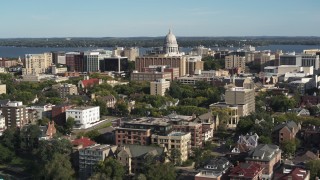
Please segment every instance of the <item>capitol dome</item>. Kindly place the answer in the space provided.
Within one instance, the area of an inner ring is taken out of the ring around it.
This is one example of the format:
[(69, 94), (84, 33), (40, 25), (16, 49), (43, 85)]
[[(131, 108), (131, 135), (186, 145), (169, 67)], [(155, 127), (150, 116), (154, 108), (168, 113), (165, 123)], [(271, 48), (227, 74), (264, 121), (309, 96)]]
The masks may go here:
[(165, 38), (164, 47), (164, 49), (165, 53), (170, 55), (179, 54), (178, 46), (177, 41), (175, 36), (172, 32), (170, 28), (169, 31)]
[(169, 31), (169, 32), (166, 36), (165, 40), (165, 44), (177, 44), (177, 41), (175, 36), (172, 32), (170, 28)]

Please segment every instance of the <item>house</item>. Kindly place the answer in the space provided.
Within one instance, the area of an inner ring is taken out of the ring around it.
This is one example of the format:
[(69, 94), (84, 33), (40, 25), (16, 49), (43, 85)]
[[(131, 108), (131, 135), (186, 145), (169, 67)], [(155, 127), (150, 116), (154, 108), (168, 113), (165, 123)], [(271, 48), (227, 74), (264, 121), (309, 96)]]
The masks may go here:
[(272, 142), (278, 145), (279, 145), (284, 141), (290, 140), (294, 140), (296, 136), (296, 135), (301, 128), (301, 126), (299, 122), (298, 124), (293, 121), (288, 121), (290, 122), (283, 123), (278, 125), (274, 127), (272, 134)]
[(250, 151), (249, 151), (248, 155), (245, 159), (247, 164), (248, 163), (253, 163), (260, 164), (264, 169), (263, 168), (262, 178), (267, 179), (272, 179), (274, 173), (274, 169), (275, 169), (280, 165), (281, 155), (281, 151), (277, 145), (269, 144), (260, 144), (254, 149)]
[(216, 131), (219, 125), (219, 116), (217, 115), (213, 115), (211, 109), (210, 111), (195, 118), (194, 122), (204, 124), (211, 124), (214, 126), (212, 127), (214, 131)]
[(319, 150), (316, 154), (310, 151), (308, 151), (306, 152), (298, 155), (292, 160), (293, 164), (301, 166), (305, 166), (306, 163), (313, 160), (318, 160), (320, 156), (319, 154)]
[(225, 177), (227, 172), (232, 166), (232, 165), (226, 158), (222, 157), (217, 157), (219, 158), (216, 158), (209, 160), (207, 164), (201, 169), (199, 173), (195, 175), (195, 180), (218, 180), (223, 179), (224, 175)]
[(99, 97), (99, 99), (100, 99), (104, 102), (106, 103), (107, 108), (114, 108), (115, 105), (117, 101), (115, 97), (113, 95), (109, 95), (107, 96)]
[(56, 133), (56, 130), (54, 121), (50, 122), (49, 121), (47, 126), (39, 126), (40, 130), (39, 140), (47, 140), (53, 138), (53, 137)]
[(153, 156), (151, 157), (156, 157), (158, 161), (162, 162), (166, 162), (165, 161), (166, 148), (164, 147), (147, 146), (139, 145), (123, 145), (118, 147), (117, 159), (125, 168), (128, 174), (137, 173), (141, 172), (141, 169), (144, 162), (148, 157)]
[(252, 132), (250, 135), (248, 134), (244, 136), (245, 135), (240, 135), (236, 145), (232, 150), (231, 152), (234, 153), (240, 153), (247, 152), (257, 147), (258, 143), (259, 136), (256, 133), (252, 135)]
[(303, 140), (303, 147), (314, 148), (319, 148), (320, 142), (320, 128), (319, 126), (309, 125), (310, 126), (303, 127), (301, 130), (300, 135)]
[(308, 109), (302, 108), (295, 108), (291, 111), (297, 114), (297, 116), (310, 116), (310, 113)]
[(235, 167), (230, 171), (229, 176), (230, 180), (258, 180), (262, 179), (262, 172), (264, 168), (260, 165), (256, 163), (241, 163)]
[(310, 172), (311, 171), (307, 170), (297, 167), (296, 167), (292, 169), (283, 168), (282, 172), (278, 173), (275, 174), (274, 180), (309, 180), (310, 178)]

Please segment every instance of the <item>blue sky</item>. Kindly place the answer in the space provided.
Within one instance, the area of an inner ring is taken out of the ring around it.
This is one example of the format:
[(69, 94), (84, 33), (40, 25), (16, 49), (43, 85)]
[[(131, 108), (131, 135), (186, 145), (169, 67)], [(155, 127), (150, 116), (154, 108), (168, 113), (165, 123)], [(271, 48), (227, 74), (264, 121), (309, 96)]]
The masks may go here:
[(266, 35), (271, 36), (275, 35), (298, 36), (320, 36), (320, 0), (218, 0), (111, 0), (17, 0), (1, 0), (0, 5), (0, 38), (27, 37), (119, 37), (146, 36), (164, 36), (171, 27), (175, 36), (255, 36)]

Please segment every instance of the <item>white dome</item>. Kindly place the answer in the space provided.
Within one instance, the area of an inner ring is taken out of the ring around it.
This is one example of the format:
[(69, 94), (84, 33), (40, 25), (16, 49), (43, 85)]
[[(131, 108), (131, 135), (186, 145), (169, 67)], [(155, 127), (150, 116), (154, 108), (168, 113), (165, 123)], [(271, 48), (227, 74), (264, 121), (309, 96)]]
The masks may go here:
[(169, 32), (166, 36), (165, 40), (165, 44), (166, 44), (169, 45), (167, 44), (176, 45), (177, 43), (177, 41), (175, 36), (171, 31), (169, 28)]

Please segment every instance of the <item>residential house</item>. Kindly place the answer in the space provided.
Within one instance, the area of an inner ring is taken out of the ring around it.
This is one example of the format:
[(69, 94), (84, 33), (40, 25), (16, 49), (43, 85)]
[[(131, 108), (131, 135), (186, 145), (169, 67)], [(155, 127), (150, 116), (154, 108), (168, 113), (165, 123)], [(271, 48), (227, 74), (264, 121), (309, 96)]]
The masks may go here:
[(227, 174), (228, 170), (232, 167), (232, 163), (229, 162), (226, 158), (222, 157), (220, 157), (213, 159), (209, 160), (207, 164), (202, 168), (201, 168), (199, 173), (195, 175), (195, 180), (217, 180), (224, 179), (223, 176), (224, 178)]
[(125, 168), (127, 173), (130, 174), (140, 173), (141, 171), (142, 166), (147, 157), (150, 156), (157, 158), (157, 160), (161, 162), (165, 162), (166, 147), (162, 147), (146, 146), (140, 145), (123, 145), (118, 147), (117, 159)]
[(274, 127), (272, 134), (272, 142), (278, 145), (280, 145), (283, 141), (290, 140), (294, 140), (296, 136), (296, 135), (301, 128), (301, 126), (299, 122), (298, 124), (293, 121), (288, 121), (290, 122), (283, 123), (278, 125)]
[(109, 108), (114, 108), (115, 105), (117, 101), (115, 97), (113, 95), (109, 95), (107, 96), (99, 97), (99, 99), (100, 99), (104, 102), (106, 103), (106, 107)]
[(310, 126), (303, 127), (301, 130), (300, 136), (303, 140), (302, 142), (303, 147), (312, 148), (319, 148), (320, 146), (320, 128), (319, 126), (309, 125)]
[(236, 145), (232, 150), (232, 153), (240, 153), (247, 152), (257, 147), (258, 145), (258, 141), (259, 137), (256, 133), (252, 135), (252, 132), (250, 135), (248, 134), (244, 136), (245, 135), (240, 135)]
[(280, 165), (281, 155), (281, 151), (277, 145), (267, 144), (261, 144), (251, 151), (250, 150), (246, 159), (246, 163), (254, 163), (259, 164), (264, 168), (263, 171), (262, 178), (266, 179), (267, 180), (271, 180), (273, 177), (274, 173), (274, 169), (275, 169)]
[(291, 111), (297, 114), (297, 116), (310, 116), (310, 113), (308, 109), (302, 108), (295, 108)]
[(310, 172), (311, 171), (307, 170), (297, 167), (296, 167), (292, 169), (283, 168), (282, 172), (276, 174), (274, 178), (274, 180), (309, 180), (310, 178)]
[(313, 160), (318, 160), (320, 157), (319, 152), (319, 150), (316, 154), (310, 151), (306, 151), (305, 153), (301, 154), (299, 154), (292, 160), (293, 164), (300, 166), (305, 166), (306, 163)]
[(52, 138), (54, 138), (52, 137), (56, 134), (56, 130), (54, 121), (50, 122), (48, 122), (48, 125), (44, 126), (39, 126), (40, 132), (40, 134), (39, 139), (42, 140), (48, 140)]
[(262, 179), (262, 172), (264, 168), (260, 165), (256, 163), (241, 163), (235, 167), (230, 171), (229, 176), (230, 180), (258, 180)]
[(79, 150), (79, 167), (80, 179), (88, 179), (93, 173), (96, 166), (98, 162), (103, 161), (108, 157), (115, 157), (117, 146), (113, 145), (105, 145), (96, 144), (94, 145), (83, 148)]

